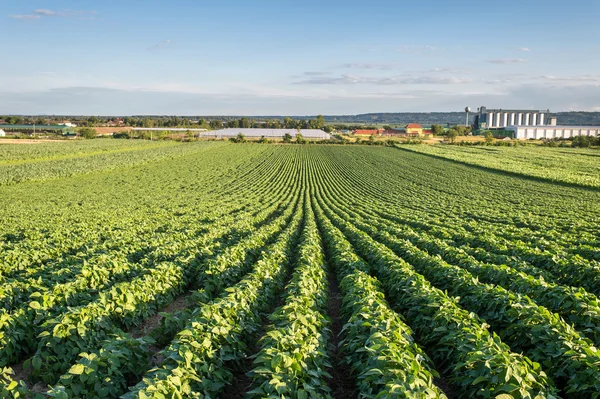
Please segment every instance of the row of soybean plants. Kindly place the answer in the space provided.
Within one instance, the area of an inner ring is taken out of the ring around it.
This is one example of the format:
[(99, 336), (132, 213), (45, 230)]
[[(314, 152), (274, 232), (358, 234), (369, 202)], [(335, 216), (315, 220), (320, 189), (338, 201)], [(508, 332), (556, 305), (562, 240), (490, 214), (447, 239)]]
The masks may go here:
[(483, 320), (459, 307), (455, 300), (433, 286), (420, 274), (386, 247), (376, 241), (344, 219), (337, 216), (328, 207), (329, 200), (323, 198), (325, 186), (340, 184), (323, 172), (323, 159), (315, 162), (318, 186), (315, 200), (322, 211), (323, 219), (329, 219), (332, 224), (341, 231), (357, 253), (367, 261), (371, 272), (380, 280), (394, 308), (402, 314), (419, 338), (419, 343), (426, 348), (439, 368), (462, 396), (495, 397), (505, 394), (528, 398), (554, 397), (556, 390), (539, 365), (528, 358), (514, 352), (494, 334), (489, 332)]
[[(522, 297), (500, 287), (483, 284), (474, 279), (467, 269), (452, 265), (419, 249), (409, 241), (390, 236), (386, 223), (369, 217), (362, 220), (359, 213), (348, 209), (343, 205), (336, 206), (338, 202), (344, 205), (346, 197), (338, 192), (326, 197), (337, 214), (330, 213), (331, 217), (351, 218), (356, 226), (390, 248), (438, 287), (460, 297), (461, 306), (476, 312), (492, 325), (493, 329), (514, 349), (520, 350), (542, 364), (566, 394), (582, 397), (599, 392), (600, 361), (592, 342), (586, 339), (558, 316), (539, 306), (527, 297)], [(590, 319), (586, 316), (582, 322), (589, 325)], [(330, 189), (336, 185), (329, 184), (326, 189)], [(597, 329), (597, 318), (592, 320), (595, 324)], [(562, 300), (569, 299), (563, 295)], [(598, 304), (592, 303), (596, 309)]]
[[(115, 323), (127, 326), (138, 321), (152, 313), (162, 304), (169, 302), (195, 273), (184, 274), (186, 270), (192, 270), (197, 262), (196, 255), (192, 256), (177, 252), (179, 248), (169, 256), (177, 256), (169, 262), (162, 262), (145, 276), (113, 287), (105, 293), (101, 293), (98, 299), (79, 309), (74, 314), (63, 315), (44, 324), (45, 334), (31, 363), (34, 368), (34, 375), (51, 381), (69, 364), (69, 360), (86, 348), (91, 349), (107, 336), (116, 330)], [(204, 246), (211, 244), (215, 234), (203, 234)], [(45, 360), (58, 355), (59, 363), (52, 365)], [(244, 230), (249, 234), (254, 228), (245, 223)], [(164, 251), (154, 255), (160, 260), (166, 256)], [(271, 212), (260, 212), (263, 219)], [(209, 254), (211, 248), (199, 246)], [(237, 202), (234, 196), (233, 203)], [(255, 222), (259, 223), (260, 218)], [(221, 225), (221, 230), (225, 231)]]
[[(66, 395), (76, 395), (80, 397), (93, 397), (99, 389), (110, 397), (124, 393), (128, 386), (137, 381), (148, 368), (148, 347), (131, 340), (118, 338), (109, 338), (102, 342), (100, 351), (81, 354), (83, 358), (69, 369), (60, 379), (57, 385), (48, 393), (53, 396), (62, 397)], [(267, 220), (264, 225), (254, 224), (255, 228), (247, 238), (242, 238), (236, 246), (224, 248), (220, 253), (204, 262), (202, 261), (191, 262), (192, 268), (182, 276), (184, 284), (191, 281), (193, 286), (201, 286), (202, 295), (198, 297), (207, 300), (208, 281), (212, 281), (213, 288), (217, 279), (224, 286), (235, 283), (240, 275), (235, 273), (216, 275), (208, 271), (216, 272), (215, 267), (227, 263), (233, 266), (234, 256), (241, 257), (242, 261), (252, 258), (252, 251), (261, 251), (259, 235), (267, 242), (267, 236), (273, 235), (282, 228), (291, 217), (293, 207), (288, 205), (298, 194), (298, 190), (292, 191), (279, 189), (283, 192), (287, 192), (288, 199), (284, 199), (284, 211), (275, 217), (271, 217), (272, 221)], [(139, 359), (145, 359), (145, 367), (140, 366), (139, 362), (131, 362), (124, 371), (112, 365), (112, 359), (123, 355), (123, 344), (130, 345), (133, 341)], [(138, 303), (135, 310), (125, 319), (119, 320), (120, 324), (132, 322), (130, 317), (135, 317), (138, 309), (144, 310), (145, 303)], [(167, 328), (162, 330), (159, 339), (168, 342), (176, 331), (171, 331)], [(290, 181), (290, 174), (283, 174), (285, 182), (290, 189), (298, 186)], [(246, 246), (248, 253), (229, 251), (230, 248), (238, 248)], [(274, 212), (270, 210), (260, 211), (260, 218), (265, 221), (265, 215)], [(197, 276), (205, 273), (207, 277), (199, 282)], [(93, 373), (95, 378), (89, 378), (88, 374)], [(281, 204), (273, 206), (281, 209)], [(93, 345), (99, 343), (97, 337)], [(152, 294), (158, 295), (155, 289)]]

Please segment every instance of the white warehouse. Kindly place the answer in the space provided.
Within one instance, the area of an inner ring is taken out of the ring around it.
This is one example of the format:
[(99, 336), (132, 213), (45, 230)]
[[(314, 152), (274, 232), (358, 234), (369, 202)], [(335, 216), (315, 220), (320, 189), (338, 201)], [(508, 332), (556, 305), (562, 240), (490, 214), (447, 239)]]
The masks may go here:
[(600, 137), (600, 127), (596, 126), (554, 126), (550, 125), (532, 126), (515, 125), (513, 126), (507, 126), (505, 130), (513, 131), (513, 138), (520, 139), (565, 139), (577, 136), (587, 136)]

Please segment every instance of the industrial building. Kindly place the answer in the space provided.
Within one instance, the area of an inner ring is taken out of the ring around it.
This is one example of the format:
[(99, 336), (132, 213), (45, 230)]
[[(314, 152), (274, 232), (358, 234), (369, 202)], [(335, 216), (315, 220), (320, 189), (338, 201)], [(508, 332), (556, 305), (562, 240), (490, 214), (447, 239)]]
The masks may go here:
[(503, 130), (512, 132), (512, 137), (516, 139), (566, 139), (578, 136), (587, 136), (600, 137), (600, 127), (596, 126), (579, 126), (557, 125), (557, 121), (556, 117), (551, 117), (549, 110), (541, 111), (519, 110), (488, 109), (483, 106), (478, 109), (478, 113), (475, 118), (474, 130)]
[(282, 139), (287, 133), (294, 137), (299, 133), (306, 139), (318, 139), (320, 140), (332, 138), (329, 134), (319, 129), (300, 129), (300, 132), (296, 129), (279, 129), (257, 128), (227, 128), (225, 129), (211, 131), (204, 133), (200, 136), (205, 137), (226, 138), (235, 137), (240, 133), (249, 138), (260, 138), (264, 136), (266, 138), (278, 138)]
[(503, 129), (509, 126), (531, 126), (544, 125), (547, 123), (551, 124), (549, 116), (550, 110), (541, 111), (519, 110), (487, 109), (484, 105), (478, 109), (478, 113), (475, 118), (475, 129)]

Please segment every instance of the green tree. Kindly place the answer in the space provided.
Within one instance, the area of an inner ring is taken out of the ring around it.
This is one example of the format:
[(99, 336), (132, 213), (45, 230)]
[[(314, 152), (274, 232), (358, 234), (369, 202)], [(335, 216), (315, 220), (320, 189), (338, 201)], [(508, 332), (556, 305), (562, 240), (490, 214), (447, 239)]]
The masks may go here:
[(486, 145), (490, 145), (493, 144), (494, 140), (494, 137), (491, 131), (487, 131), (485, 134), (485, 139)]
[(375, 137), (374, 135), (370, 135), (369, 140), (369, 145), (373, 145), (375, 142)]
[(284, 127), (289, 129), (297, 127), (296, 126), (295, 122), (292, 118), (288, 117), (285, 117), (284, 120), (283, 125), (284, 123)]
[(316, 128), (318, 129), (322, 129), (325, 125), (325, 119), (323, 115), (318, 115), (316, 121)]
[(296, 143), (299, 144), (306, 144), (307, 142), (307, 141), (303, 136), (301, 133), (297, 133), (296, 138)]
[(446, 136), (448, 140), (451, 143), (455, 143), (456, 141), (457, 136), (458, 138), (459, 133), (457, 129), (451, 128), (446, 132)]
[(212, 130), (219, 130), (223, 128), (223, 122), (219, 120), (211, 120), (209, 125)]
[(97, 137), (97, 132), (95, 129), (87, 127), (79, 129), (79, 132), (78, 132), (80, 136), (86, 139), (93, 139)]
[(283, 142), (286, 143), (291, 143), (292, 139), (292, 138), (291, 134), (287, 133), (286, 132), (283, 138)]
[(246, 117), (242, 117), (239, 121), (239, 127), (242, 128), (251, 128), (252, 124), (252, 122)]
[(442, 125), (437, 124), (433, 124), (431, 127), (432, 133), (437, 136), (440, 136), (444, 134), (444, 129)]

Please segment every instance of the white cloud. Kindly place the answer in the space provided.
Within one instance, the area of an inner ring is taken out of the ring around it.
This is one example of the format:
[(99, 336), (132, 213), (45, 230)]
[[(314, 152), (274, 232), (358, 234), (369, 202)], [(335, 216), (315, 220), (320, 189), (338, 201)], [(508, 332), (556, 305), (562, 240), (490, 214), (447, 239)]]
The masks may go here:
[(526, 52), (530, 52), (531, 50), (531, 49), (526, 47), (522, 47), (518, 49), (521, 51)]
[(527, 60), (518, 58), (520, 59), (496, 59), (488, 60), (487, 62), (495, 64), (506, 64), (523, 63), (527, 62)]
[(41, 17), (38, 15), (25, 14), (23, 15), (9, 15), (9, 18), (15, 19), (30, 20), (34, 19), (38, 19)]
[(344, 68), (359, 69), (367, 69), (384, 70), (388, 70), (397, 68), (397, 65), (391, 64), (387, 64), (365, 63), (348, 63), (343, 65)]
[(600, 74), (588, 74), (586, 75), (568, 76), (558, 77), (560, 76), (547, 75), (541, 76), (541, 78), (548, 81), (559, 82), (569, 82), (573, 83), (582, 82), (600, 82)]
[(10, 18), (17, 19), (27, 20), (38, 19), (46, 17), (77, 17), (86, 19), (90, 19), (90, 17), (86, 17), (86, 15), (96, 15), (98, 11), (90, 10), (75, 10), (55, 11), (48, 9), (40, 8), (33, 10), (31, 14), (8, 15)]
[(64, 13), (59, 13), (52, 11), (48, 9), (36, 9), (35, 8), (34, 13), (37, 14), (44, 16), (56, 16), (61, 15)]
[(471, 81), (470, 79), (455, 77), (431, 76), (401, 76), (379, 77), (369, 77), (346, 74), (335, 77), (323, 76), (315, 77), (295, 82), (295, 84), (316, 85), (346, 85), (367, 84), (387, 86), (387, 85), (432, 84), (458, 84), (467, 83)]
[(308, 71), (303, 73), (304, 76), (320, 76), (329, 75), (330, 73), (331, 72), (315, 71)]

